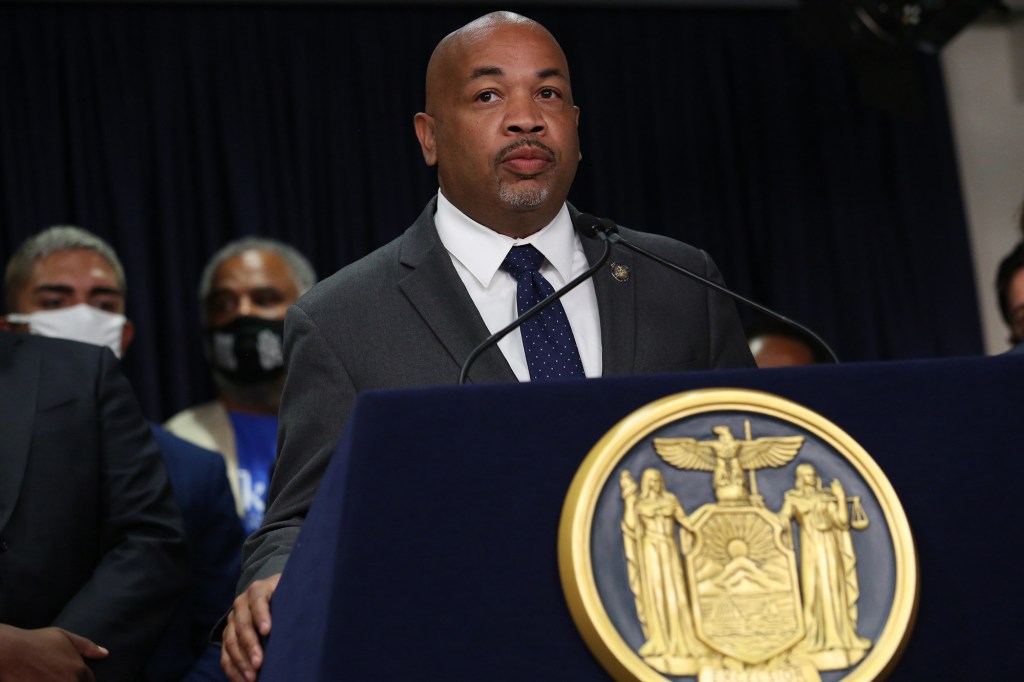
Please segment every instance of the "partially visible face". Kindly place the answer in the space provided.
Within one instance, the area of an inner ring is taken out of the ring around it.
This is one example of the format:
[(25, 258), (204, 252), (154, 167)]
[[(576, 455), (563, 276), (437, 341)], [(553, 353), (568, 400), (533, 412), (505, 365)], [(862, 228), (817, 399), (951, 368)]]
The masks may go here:
[(578, 110), (573, 104), (567, 61), (559, 46), (547, 32), (537, 25), (505, 22), (493, 22), (467, 28), (436, 51), (427, 72), (427, 113), (417, 114), (415, 124), (426, 163), (437, 166), (440, 189), (455, 206), (476, 221), (509, 236), (525, 236), (539, 230), (554, 218), (567, 196), (581, 157), (577, 130)]
[(793, 338), (781, 335), (761, 335), (751, 340), (750, 347), (758, 368), (787, 367), (814, 364), (815, 360), (813, 351), (805, 344)]
[(1009, 313), (1011, 333), (1010, 341), (1013, 345), (1024, 341), (1024, 269), (1020, 269), (1012, 276), (1007, 289), (1007, 304)]
[(227, 324), (239, 317), (248, 316), (274, 320), (284, 319), (288, 307), (297, 300), (299, 293), (285, 259), (272, 251), (248, 250), (223, 261), (214, 272), (209, 293), (204, 303), (207, 326), (219, 327)]
[(87, 249), (73, 249), (53, 253), (35, 262), (26, 286), (16, 295), (17, 311), (12, 311), (25, 314), (39, 311), (65, 308), (84, 303), (111, 313), (124, 314), (125, 300), (114, 269), (109, 262), (95, 251)]

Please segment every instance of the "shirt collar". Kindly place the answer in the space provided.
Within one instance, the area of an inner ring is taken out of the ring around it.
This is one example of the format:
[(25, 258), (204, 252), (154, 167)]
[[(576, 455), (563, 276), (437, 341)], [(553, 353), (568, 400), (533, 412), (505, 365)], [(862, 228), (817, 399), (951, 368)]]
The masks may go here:
[(455, 258), (486, 288), (499, 268), (511, 247), (518, 245), (531, 244), (540, 251), (557, 271), (565, 283), (571, 279), (572, 265), (576, 239), (567, 207), (564, 203), (555, 218), (544, 228), (524, 239), (512, 239), (478, 223), (467, 216), (457, 208), (439, 191), (436, 212), (434, 218), (439, 236), (447, 251)]

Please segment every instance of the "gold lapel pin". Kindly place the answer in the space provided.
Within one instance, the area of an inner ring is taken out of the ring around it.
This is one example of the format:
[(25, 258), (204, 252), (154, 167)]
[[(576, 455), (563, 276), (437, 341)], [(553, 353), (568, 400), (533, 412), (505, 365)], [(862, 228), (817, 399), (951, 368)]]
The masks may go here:
[(615, 280), (619, 282), (628, 282), (630, 275), (630, 271), (628, 266), (613, 262), (610, 265), (611, 273)]

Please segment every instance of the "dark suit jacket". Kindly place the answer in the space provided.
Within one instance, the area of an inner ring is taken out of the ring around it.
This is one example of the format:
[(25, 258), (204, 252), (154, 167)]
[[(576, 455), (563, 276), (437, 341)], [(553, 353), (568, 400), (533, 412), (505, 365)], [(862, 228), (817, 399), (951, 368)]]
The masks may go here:
[(171, 492), (167, 473), (135, 398), (108, 348), (40, 337), (0, 332), (0, 418), (5, 432), (0, 441), (0, 621), (23, 629), (55, 625), (90, 638), (110, 650), (108, 658), (91, 664), (99, 680), (139, 680), (144, 665), (167, 622), (183, 586), (185, 555), (181, 516)]
[[(434, 225), (435, 198), (404, 235), (319, 283), (289, 310), (285, 325), (286, 378), (279, 431), (279, 456), (263, 527), (247, 539), (240, 586), (281, 571), (359, 391), (373, 389), (457, 383), (462, 362), (489, 332), (456, 271)], [(611, 262), (628, 267), (631, 275), (624, 283), (613, 278), (609, 267), (594, 277), (601, 326), (604, 376), (754, 365), (732, 300), (619, 246), (613, 248)], [(619, 228), (623, 237), (650, 251), (718, 282), (722, 280), (712, 260), (702, 251), (668, 238)], [(468, 376), (475, 383), (517, 380), (497, 346), (480, 355)], [(600, 242), (583, 240), (588, 260), (595, 263), (604, 248)]]
[(220, 454), (197, 446), (174, 435), (157, 425), (151, 424), (151, 429), (167, 467), (175, 497), (182, 512), (189, 558), (188, 587), (146, 668), (146, 682), (192, 682), (227, 679), (220, 666), (220, 648), (210, 643), (210, 633), (220, 617), (231, 605), (240, 571), (240, 554), (245, 532), (237, 513), (223, 458)]

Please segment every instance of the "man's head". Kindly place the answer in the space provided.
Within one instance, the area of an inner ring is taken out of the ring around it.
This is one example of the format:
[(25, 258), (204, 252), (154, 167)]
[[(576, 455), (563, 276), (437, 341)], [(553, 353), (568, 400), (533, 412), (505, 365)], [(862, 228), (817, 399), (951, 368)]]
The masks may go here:
[(313, 286), (317, 278), (311, 264), (294, 248), (272, 239), (245, 237), (224, 245), (208, 262), (201, 276), (199, 292), (207, 352), (222, 399), (244, 409), (271, 412), (276, 411), (283, 374), (282, 342), (284, 317), (288, 307)]
[(291, 246), (272, 239), (257, 237), (243, 237), (229, 243), (216, 252), (207, 263), (201, 276), (199, 293), (204, 326), (213, 327), (222, 326), (241, 316), (251, 316), (269, 319), (282, 320), (288, 307), (313, 286), (316, 280), (315, 271), (307, 259)]
[(824, 351), (814, 339), (796, 329), (765, 317), (750, 328), (747, 333), (748, 344), (758, 368), (789, 367), (822, 363), (827, 361)]
[(524, 237), (542, 228), (554, 218), (566, 199), (581, 157), (578, 136), (578, 108), (574, 106), (567, 63), (561, 48), (549, 32), (538, 23), (510, 12), (496, 12), (479, 18), (445, 37), (434, 50), (427, 68), (425, 112), (415, 115), (415, 128), (426, 164), (437, 166), (440, 190), (456, 207), (477, 222), (508, 236)]
[(813, 349), (801, 340), (791, 336), (776, 334), (761, 334), (749, 340), (750, 349), (757, 365), (760, 368), (788, 367), (815, 364), (814, 353)]
[(1015, 345), (1024, 342), (1024, 241), (1015, 247), (1000, 263), (997, 271), (996, 288), (1001, 313), (1010, 330), (1010, 344)]
[(133, 338), (133, 326), (124, 318), (126, 281), (123, 268), (116, 254), (108, 243), (84, 229), (72, 226), (53, 226), (26, 240), (9, 260), (5, 274), (5, 298), (8, 315), (3, 327), (24, 325), (34, 333), (108, 345), (120, 356)]

